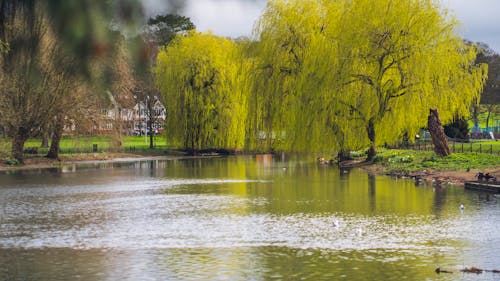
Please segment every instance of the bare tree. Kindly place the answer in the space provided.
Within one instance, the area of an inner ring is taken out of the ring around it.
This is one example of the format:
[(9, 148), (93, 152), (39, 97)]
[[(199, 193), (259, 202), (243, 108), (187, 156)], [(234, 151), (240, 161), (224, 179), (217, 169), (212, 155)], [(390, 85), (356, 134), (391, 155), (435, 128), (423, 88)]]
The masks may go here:
[[(24, 142), (42, 127), (51, 116), (47, 113), (55, 104), (57, 97), (54, 90), (58, 87), (52, 83), (50, 64), (50, 52), (40, 52), (49, 46), (44, 39), (48, 31), (44, 15), (32, 15), (29, 21), (24, 20), (25, 15), (21, 15), (2, 30), (3, 37), (8, 38), (10, 50), (2, 54), (0, 60), (1, 73), (0, 78), (0, 118), (12, 139), (12, 157), (23, 163)], [(30, 23), (30, 28), (25, 27)]]

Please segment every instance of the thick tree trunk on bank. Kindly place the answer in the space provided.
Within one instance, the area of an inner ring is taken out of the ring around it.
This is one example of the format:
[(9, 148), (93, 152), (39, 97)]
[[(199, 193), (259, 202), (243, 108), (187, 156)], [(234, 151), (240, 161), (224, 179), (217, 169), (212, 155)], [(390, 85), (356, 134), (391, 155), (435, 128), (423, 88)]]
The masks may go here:
[(64, 124), (62, 119), (58, 117), (55, 124), (54, 129), (52, 136), (50, 148), (48, 153), (45, 157), (52, 159), (59, 159), (60, 145), (60, 143), (62, 136)]
[(28, 132), (25, 128), (21, 127), (17, 128), (13, 136), (12, 143), (12, 157), (17, 160), (21, 164), (25, 163), (24, 162), (23, 154), (24, 152), (24, 145), (29, 136)]
[(374, 159), (376, 155), (375, 142), (376, 139), (375, 126), (373, 119), (370, 119), (366, 128), (368, 137), (370, 141), (370, 146), (367, 152), (367, 160), (370, 161)]
[(439, 115), (437, 110), (430, 109), (430, 113), (428, 117), (428, 129), (430, 133), (434, 146), (434, 150), (437, 155), (441, 157), (447, 156), (451, 154), (450, 150), (448, 146), (446, 136), (440, 120)]

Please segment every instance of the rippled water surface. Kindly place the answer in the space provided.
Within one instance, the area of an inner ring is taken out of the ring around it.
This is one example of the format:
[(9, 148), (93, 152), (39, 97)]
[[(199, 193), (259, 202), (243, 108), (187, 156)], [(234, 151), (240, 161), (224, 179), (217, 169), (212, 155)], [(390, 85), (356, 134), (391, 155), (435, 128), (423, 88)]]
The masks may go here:
[[(371, 176), (358, 169), (346, 170), (295, 160), (271, 159), (267, 157), (233, 157), (229, 158), (161, 160), (67, 166), (63, 168), (0, 173), (0, 280), (404, 280), (500, 280), (500, 274), (489, 273), (470, 275), (458, 272), (464, 267), (474, 266), (486, 269), (500, 269), (500, 198), (486, 193), (473, 192), (454, 187), (415, 186), (414, 181)], [(434, 270), (437, 266), (455, 273), (437, 275)]]

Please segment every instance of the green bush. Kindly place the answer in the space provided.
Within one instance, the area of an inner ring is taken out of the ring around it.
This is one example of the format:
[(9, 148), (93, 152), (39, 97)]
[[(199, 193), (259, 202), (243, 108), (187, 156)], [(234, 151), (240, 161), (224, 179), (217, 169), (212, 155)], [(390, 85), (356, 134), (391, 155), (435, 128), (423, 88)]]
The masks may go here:
[(384, 157), (380, 156), (375, 156), (372, 161), (374, 162), (372, 163), (380, 163), (384, 161)]
[(396, 156), (392, 156), (388, 159), (388, 163), (394, 164), (395, 163), (412, 163), (414, 159), (415, 158), (411, 155), (394, 155)]
[(428, 158), (426, 157), (421, 161), (426, 162), (436, 162), (439, 160), (435, 157), (437, 156), (432, 155), (434, 156), (432, 156)]
[(402, 162), (400, 163), (412, 163), (414, 159), (415, 158), (411, 155), (409, 155), (401, 157), (400, 161)]
[(10, 157), (6, 159), (5, 158), (4, 163), (7, 165), (11, 166), (15, 166), (20, 165), (20, 163), (17, 159), (13, 158), (10, 158)]
[(351, 151), (350, 154), (351, 157), (356, 158), (361, 158), (366, 157), (366, 152), (364, 151)]

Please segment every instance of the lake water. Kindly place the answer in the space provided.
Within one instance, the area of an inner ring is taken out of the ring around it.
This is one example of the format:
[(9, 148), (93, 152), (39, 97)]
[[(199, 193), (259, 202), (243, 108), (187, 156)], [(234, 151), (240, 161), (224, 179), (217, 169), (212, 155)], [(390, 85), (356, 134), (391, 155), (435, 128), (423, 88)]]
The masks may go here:
[[(359, 169), (344, 170), (331, 166), (319, 166), (316, 162), (258, 156), (220, 158), (137, 161), (66, 166), (62, 168), (4, 172), (0, 174), (0, 280), (500, 280), (500, 273), (467, 274), (459, 272), (464, 267), (474, 266), (485, 269), (500, 269), (500, 198), (484, 193), (469, 191), (455, 187), (418, 186), (414, 181), (380, 176), (371, 176)], [(452, 271), (452, 274), (435, 274), (436, 267)]]

